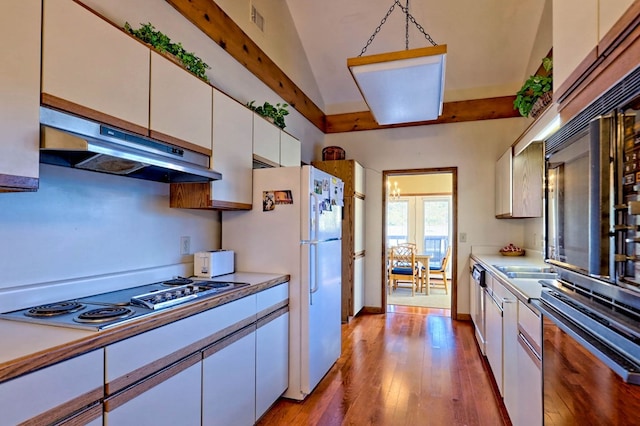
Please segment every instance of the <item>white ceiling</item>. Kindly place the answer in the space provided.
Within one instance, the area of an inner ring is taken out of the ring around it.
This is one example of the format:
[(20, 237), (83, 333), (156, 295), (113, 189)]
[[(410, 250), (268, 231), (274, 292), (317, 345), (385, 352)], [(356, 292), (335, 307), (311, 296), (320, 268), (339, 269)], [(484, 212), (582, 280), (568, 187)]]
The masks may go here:
[[(544, 10), (545, 0), (522, 1), (504, 0), (410, 0), (409, 11), (437, 44), (447, 44), (447, 59), (445, 85), (445, 102), (501, 96), (514, 95), (528, 75), (536, 70), (528, 69)], [(328, 114), (367, 110), (361, 96), (346, 67), (346, 58), (357, 56), (393, 3), (393, 0), (285, 0), (294, 22)], [(396, 7), (364, 55), (401, 50), (405, 49), (405, 20), (401, 9)], [(413, 24), (409, 23), (409, 48), (427, 47), (431, 45)], [(546, 46), (543, 55), (552, 46)], [(399, 0), (405, 6), (407, 0)]]

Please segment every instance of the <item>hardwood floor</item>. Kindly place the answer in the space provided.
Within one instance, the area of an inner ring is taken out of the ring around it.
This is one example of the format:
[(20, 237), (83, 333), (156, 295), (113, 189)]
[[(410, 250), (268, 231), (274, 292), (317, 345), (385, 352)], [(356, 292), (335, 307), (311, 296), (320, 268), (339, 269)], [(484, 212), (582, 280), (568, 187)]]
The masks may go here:
[(280, 399), (260, 420), (259, 425), (451, 425), (510, 425), (509, 419), (485, 364), (481, 357), (473, 336), (473, 328), (471, 322), (451, 321), (449, 310), (396, 306), (390, 308), (386, 315), (363, 315), (342, 326), (342, 355), (309, 397), (302, 402)]

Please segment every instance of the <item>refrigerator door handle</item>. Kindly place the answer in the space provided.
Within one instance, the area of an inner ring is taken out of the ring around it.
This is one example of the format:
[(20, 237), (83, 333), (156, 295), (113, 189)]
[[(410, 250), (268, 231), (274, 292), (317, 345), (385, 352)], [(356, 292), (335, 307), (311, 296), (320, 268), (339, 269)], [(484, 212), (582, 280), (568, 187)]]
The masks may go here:
[(314, 270), (313, 277), (313, 285), (310, 285), (310, 305), (313, 305), (313, 294), (319, 290), (319, 273), (318, 269), (319, 259), (317, 243), (318, 243), (319, 225), (319, 218), (320, 202), (317, 194), (310, 192), (310, 197), (313, 202), (313, 222), (310, 230), (314, 233), (310, 242), (310, 248), (314, 250), (313, 259)]

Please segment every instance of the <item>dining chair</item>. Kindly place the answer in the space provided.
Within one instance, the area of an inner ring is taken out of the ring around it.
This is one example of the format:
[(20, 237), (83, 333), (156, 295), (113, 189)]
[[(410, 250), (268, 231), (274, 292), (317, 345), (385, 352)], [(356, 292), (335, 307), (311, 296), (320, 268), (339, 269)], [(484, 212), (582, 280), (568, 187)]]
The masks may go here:
[(412, 296), (414, 296), (420, 282), (421, 272), (417, 265), (415, 258), (416, 249), (415, 244), (409, 243), (405, 243), (390, 248), (388, 276), (389, 282), (389, 294), (398, 287), (398, 281), (411, 283)]
[[(430, 265), (429, 267), (430, 275), (435, 273), (437, 274), (441, 274), (445, 291), (445, 294), (448, 294), (447, 273), (446, 273), (451, 253), (451, 246), (448, 246), (442, 259), (439, 265)], [(422, 288), (427, 286), (436, 287), (433, 283), (429, 282), (428, 283), (422, 282), (420, 288), (422, 292)]]

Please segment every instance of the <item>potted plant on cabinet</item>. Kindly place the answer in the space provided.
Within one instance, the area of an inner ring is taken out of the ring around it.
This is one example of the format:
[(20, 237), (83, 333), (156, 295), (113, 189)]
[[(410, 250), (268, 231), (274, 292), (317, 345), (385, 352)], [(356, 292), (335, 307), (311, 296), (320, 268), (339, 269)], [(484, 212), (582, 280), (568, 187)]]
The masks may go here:
[(269, 120), (282, 129), (286, 128), (284, 117), (290, 113), (287, 108), (289, 104), (283, 103), (284, 104), (277, 103), (273, 105), (268, 102), (264, 102), (263, 106), (259, 106), (254, 105), (255, 100), (251, 101), (252, 102), (247, 103), (247, 107), (253, 111)]
[(514, 102), (514, 109), (517, 109), (523, 117), (527, 117), (531, 115), (535, 118), (539, 115), (552, 100), (552, 96), (553, 80), (551, 72), (552, 68), (552, 59), (547, 57), (542, 60), (542, 65), (544, 72), (533, 75), (528, 78), (517, 93)]
[(200, 58), (193, 53), (187, 51), (182, 47), (181, 43), (173, 43), (169, 37), (156, 29), (151, 23), (141, 24), (140, 28), (135, 30), (125, 21), (124, 30), (145, 43), (151, 46), (157, 51), (180, 65), (193, 74), (206, 82), (210, 81), (206, 75), (206, 70), (212, 68)]

